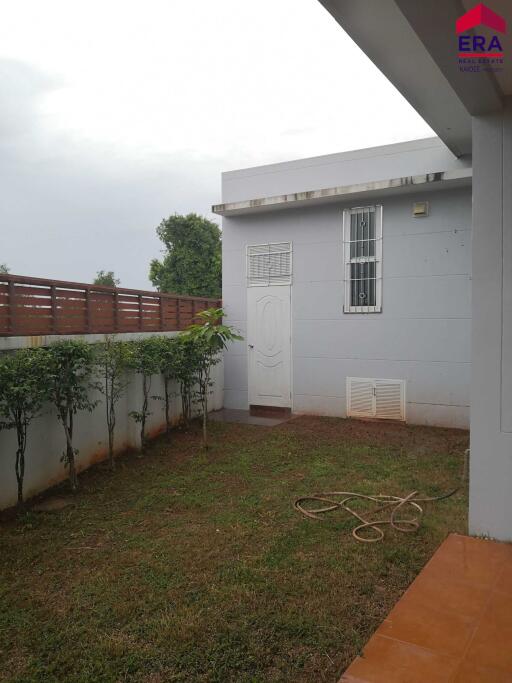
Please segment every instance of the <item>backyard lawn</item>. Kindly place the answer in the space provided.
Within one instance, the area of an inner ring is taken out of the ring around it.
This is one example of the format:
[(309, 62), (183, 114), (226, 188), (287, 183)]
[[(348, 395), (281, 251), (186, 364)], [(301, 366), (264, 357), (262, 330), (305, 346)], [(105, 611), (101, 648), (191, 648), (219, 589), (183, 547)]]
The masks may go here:
[(169, 681), (204, 682), (335, 682), (448, 532), (466, 532), (466, 494), (427, 506), (421, 529), (415, 534), (401, 534), (387, 529), (383, 543), (359, 544), (351, 535), (355, 520), (338, 510), (319, 522), (302, 517), (292, 508), (295, 497), (316, 491), (348, 489), (368, 493), (408, 494), (413, 489), (432, 496), (454, 487), (460, 478), (467, 432), (399, 425), (304, 417), (273, 428), (235, 424), (211, 423), (211, 450), (201, 451), (199, 426), (153, 442), (144, 458), (132, 453), (119, 459), (115, 474), (98, 467), (83, 474), (74, 505), (57, 512), (33, 513), (0, 523), (0, 680), (13, 682), (120, 683), (126, 681), (161, 683)]

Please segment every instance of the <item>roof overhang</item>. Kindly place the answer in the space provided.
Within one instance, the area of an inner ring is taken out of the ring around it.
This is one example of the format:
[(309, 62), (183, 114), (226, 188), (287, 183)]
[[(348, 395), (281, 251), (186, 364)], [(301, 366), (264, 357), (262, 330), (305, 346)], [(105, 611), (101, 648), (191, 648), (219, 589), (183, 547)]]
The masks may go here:
[(448, 147), (457, 157), (471, 153), (472, 127), (471, 117), (491, 113), (501, 109), (503, 95), (493, 74), (486, 71), (478, 73), (464, 73), (459, 68), (455, 24), (465, 9), (460, 0), (444, 0), (440, 2), (421, 2), (413, 0), (319, 0), (348, 34), (427, 122)]
[(472, 177), (472, 168), (462, 168), (454, 170), (367, 182), (358, 184), (332, 187), (308, 191), (213, 205), (212, 212), (222, 216), (232, 216), (257, 213), (269, 211), (312, 206), (344, 201), (351, 202), (361, 199), (365, 200), (380, 196), (411, 193), (416, 193), (429, 190), (447, 189), (457, 187), (471, 186)]

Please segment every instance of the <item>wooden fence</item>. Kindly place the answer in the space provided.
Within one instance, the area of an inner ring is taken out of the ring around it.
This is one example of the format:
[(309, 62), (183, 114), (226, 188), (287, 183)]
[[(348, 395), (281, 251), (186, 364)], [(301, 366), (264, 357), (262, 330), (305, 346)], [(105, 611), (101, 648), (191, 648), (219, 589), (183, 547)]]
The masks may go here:
[(0, 274), (0, 336), (52, 335), (149, 331), (176, 331), (185, 329), (200, 311), (208, 308), (221, 306), (221, 300), (160, 293), (156, 292), (102, 286), (12, 275)]

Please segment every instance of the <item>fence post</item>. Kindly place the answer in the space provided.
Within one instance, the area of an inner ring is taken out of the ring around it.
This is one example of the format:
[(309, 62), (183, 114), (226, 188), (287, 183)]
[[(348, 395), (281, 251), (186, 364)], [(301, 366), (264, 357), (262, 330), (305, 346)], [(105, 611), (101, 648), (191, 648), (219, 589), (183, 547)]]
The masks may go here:
[(176, 311), (176, 326), (178, 331), (181, 330), (181, 326), (180, 305), (180, 301), (179, 297), (175, 297)]
[(86, 332), (89, 333), (91, 332), (91, 308), (90, 291), (89, 287), (86, 287), (85, 290), (86, 313)]
[(57, 303), (56, 290), (56, 286), (52, 284), (50, 287), (51, 301), (51, 330), (53, 334), (58, 334), (57, 315)]
[(118, 298), (119, 296), (117, 290), (116, 290), (113, 295), (113, 311), (114, 331), (115, 333), (119, 332), (119, 305)]
[(192, 316), (191, 323), (193, 323), (195, 322), (196, 306), (196, 302), (194, 298), (191, 303), (192, 305)]
[(8, 286), (9, 317), (8, 329), (11, 334), (14, 334), (16, 330), (15, 309), (15, 284), (13, 281), (9, 281)]
[(142, 295), (140, 294), (138, 295), (139, 307), (139, 327), (140, 331), (143, 331), (143, 306)]
[(159, 297), (159, 303), (160, 311), (159, 309), (160, 317), (160, 331), (164, 331), (164, 315), (163, 298), (161, 294)]

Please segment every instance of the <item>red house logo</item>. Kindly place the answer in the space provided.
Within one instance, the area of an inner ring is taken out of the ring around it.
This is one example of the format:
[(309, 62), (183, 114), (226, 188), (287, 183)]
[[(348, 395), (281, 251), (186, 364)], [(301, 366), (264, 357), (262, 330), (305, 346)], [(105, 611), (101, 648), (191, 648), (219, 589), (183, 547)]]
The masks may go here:
[[(466, 57), (470, 58), (481, 57), (503, 57), (503, 49), (499, 37), (497, 33), (505, 33), (507, 28), (505, 19), (482, 3), (480, 3), (460, 17), (456, 22), (456, 32), (458, 36), (459, 57)], [(485, 27), (496, 33), (490, 35), (470, 34), (467, 32), (478, 27)]]

